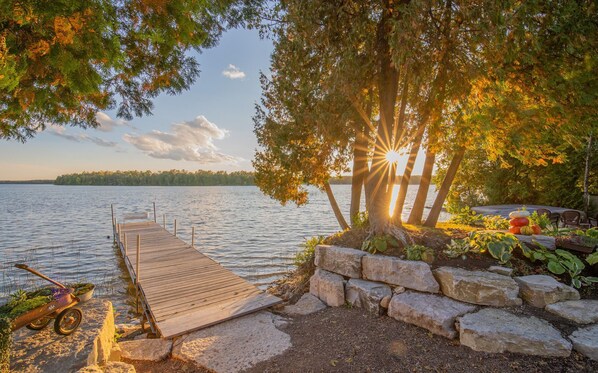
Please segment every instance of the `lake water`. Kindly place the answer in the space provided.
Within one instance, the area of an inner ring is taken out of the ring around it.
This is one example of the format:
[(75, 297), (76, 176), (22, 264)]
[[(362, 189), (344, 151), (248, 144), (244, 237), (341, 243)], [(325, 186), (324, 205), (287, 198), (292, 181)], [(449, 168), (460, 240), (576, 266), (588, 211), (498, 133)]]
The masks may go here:
[[(146, 212), (153, 218), (152, 202), (156, 202), (158, 222), (162, 223), (162, 215), (166, 216), (167, 229), (171, 230), (176, 218), (178, 236), (186, 242), (191, 242), (191, 227), (196, 226), (195, 244), (198, 249), (242, 277), (262, 287), (266, 286), (292, 268), (292, 260), (304, 239), (317, 235), (326, 235), (336, 232), (339, 228), (325, 194), (315, 189), (310, 190), (310, 203), (298, 208), (293, 205), (283, 206), (261, 193), (257, 187), (149, 187), (93, 186), (15, 185), (0, 185), (0, 301), (17, 288), (29, 288), (45, 284), (42, 280), (13, 267), (14, 263), (23, 262), (62, 282), (89, 281), (96, 283), (98, 296), (111, 298), (117, 308), (124, 307), (126, 276), (118, 265), (119, 259), (112, 246), (112, 234), (110, 204), (114, 204), (116, 216), (121, 223), (125, 214)], [(338, 202), (347, 217), (350, 197), (350, 185), (334, 185), (333, 189)], [(408, 192), (406, 216), (418, 186), (411, 185)], [(436, 192), (430, 191), (427, 206), (432, 204)]]

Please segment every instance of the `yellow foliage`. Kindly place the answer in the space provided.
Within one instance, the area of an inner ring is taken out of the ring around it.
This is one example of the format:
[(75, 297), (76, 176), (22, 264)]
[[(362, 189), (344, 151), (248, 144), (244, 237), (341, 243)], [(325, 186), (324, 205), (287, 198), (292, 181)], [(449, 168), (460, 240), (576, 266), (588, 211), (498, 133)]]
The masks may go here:
[(43, 40), (38, 40), (38, 41), (28, 46), (28, 49), (27, 47), (29, 57), (34, 60), (49, 53), (50, 49), (50, 45), (47, 41)]
[(76, 33), (82, 29), (84, 22), (83, 16), (79, 13), (74, 13), (73, 15), (67, 18), (66, 17), (58, 16), (54, 18), (54, 25), (55, 39), (59, 44), (63, 45), (67, 45), (72, 44)]

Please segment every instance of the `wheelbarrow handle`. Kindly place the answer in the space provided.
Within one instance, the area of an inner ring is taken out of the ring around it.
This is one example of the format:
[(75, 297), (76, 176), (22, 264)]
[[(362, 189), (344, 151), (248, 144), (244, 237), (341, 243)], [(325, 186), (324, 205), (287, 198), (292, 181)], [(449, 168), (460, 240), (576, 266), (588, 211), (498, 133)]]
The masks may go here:
[(53, 280), (34, 269), (27, 266), (27, 265), (19, 263), (20, 264), (15, 264), (15, 267), (21, 269), (25, 270), (35, 275), (52, 283), (61, 288), (66, 289), (66, 286), (58, 282)]

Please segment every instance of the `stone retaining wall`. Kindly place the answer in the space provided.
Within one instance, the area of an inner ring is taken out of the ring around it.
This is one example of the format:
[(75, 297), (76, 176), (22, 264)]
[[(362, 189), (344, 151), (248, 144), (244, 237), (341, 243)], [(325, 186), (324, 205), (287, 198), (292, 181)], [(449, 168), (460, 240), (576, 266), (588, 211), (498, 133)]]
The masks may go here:
[(538, 275), (513, 277), (500, 273), (511, 273), (510, 269), (493, 267), (491, 271), (471, 271), (459, 268), (441, 267), (434, 270), (426, 262), (402, 260), (396, 257), (373, 255), (354, 249), (325, 245), (318, 245), (315, 250), (316, 271), (310, 280), (310, 292), (329, 306), (340, 306), (346, 304), (365, 309), (369, 313), (380, 315), (386, 314), (394, 319), (422, 327), (435, 334), (452, 339), (459, 337), (460, 343), (477, 351), (494, 352), (513, 352), (534, 355), (567, 357), (573, 348), (594, 360), (598, 355), (598, 338), (585, 330), (597, 330), (598, 324), (578, 330), (566, 338), (547, 321), (534, 317), (520, 316), (508, 311), (484, 306), (501, 307), (520, 306), (524, 302), (534, 307), (543, 308), (573, 322), (584, 320), (586, 324), (598, 322), (598, 300), (581, 300), (577, 290), (556, 280), (550, 276)]

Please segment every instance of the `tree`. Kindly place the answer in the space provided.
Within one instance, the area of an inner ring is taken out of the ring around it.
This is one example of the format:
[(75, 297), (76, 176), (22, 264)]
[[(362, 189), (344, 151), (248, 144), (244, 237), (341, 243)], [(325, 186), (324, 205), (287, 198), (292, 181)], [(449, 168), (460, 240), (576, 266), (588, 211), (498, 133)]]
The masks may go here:
[(117, 108), (117, 116), (127, 119), (151, 113), (152, 99), (161, 93), (176, 94), (190, 87), (199, 75), (198, 62), (186, 52), (192, 49), (199, 50), (215, 46), (224, 29), (238, 26), (255, 16), (262, 2), (258, 0), (174, 1), (165, 0), (87, 1), (59, 0), (49, 2), (8, 0), (0, 3), (0, 138), (24, 141), (43, 129), (50, 123), (57, 125), (73, 125), (85, 128), (99, 126), (95, 114), (100, 110)]

